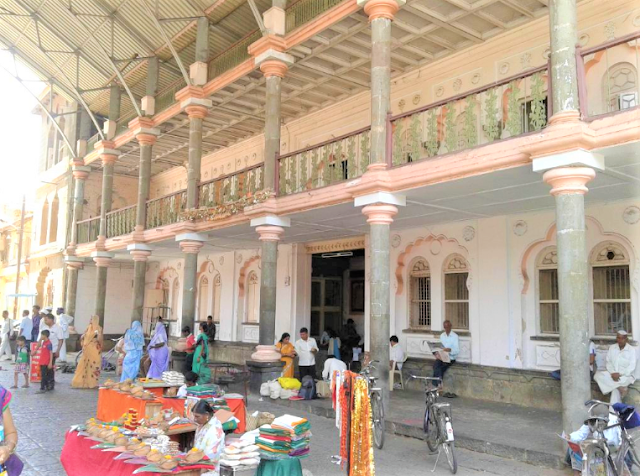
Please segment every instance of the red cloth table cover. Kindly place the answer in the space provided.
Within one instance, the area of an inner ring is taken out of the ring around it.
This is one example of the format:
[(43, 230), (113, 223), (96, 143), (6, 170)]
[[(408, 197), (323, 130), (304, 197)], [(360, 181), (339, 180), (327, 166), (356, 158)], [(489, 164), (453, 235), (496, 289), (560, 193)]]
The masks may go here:
[(246, 412), (245, 403), (243, 398), (234, 399), (226, 398), (227, 405), (234, 414), (234, 415), (239, 421), (238, 426), (234, 433), (238, 433), (240, 434), (245, 433), (246, 427)]
[(186, 398), (171, 398), (161, 397), (156, 399), (162, 403), (163, 410), (170, 409), (178, 413), (183, 417), (185, 413), (185, 406)]
[(118, 420), (125, 413), (132, 409), (137, 411), (139, 420), (145, 418), (146, 412), (146, 403), (155, 402), (154, 400), (145, 400), (134, 397), (128, 394), (111, 389), (104, 388), (100, 388), (99, 392), (96, 418), (101, 421), (108, 422)]

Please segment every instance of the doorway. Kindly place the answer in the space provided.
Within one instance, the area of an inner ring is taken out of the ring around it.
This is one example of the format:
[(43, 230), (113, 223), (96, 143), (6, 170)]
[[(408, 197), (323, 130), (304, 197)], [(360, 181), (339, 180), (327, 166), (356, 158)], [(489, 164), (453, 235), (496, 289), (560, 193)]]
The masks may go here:
[(356, 327), (364, 336), (364, 293), (365, 285), (364, 274), (365, 260), (364, 249), (357, 250), (312, 254), (311, 302), (310, 335), (319, 338), (326, 329), (330, 328), (339, 334), (343, 326), (350, 317), (356, 323)]

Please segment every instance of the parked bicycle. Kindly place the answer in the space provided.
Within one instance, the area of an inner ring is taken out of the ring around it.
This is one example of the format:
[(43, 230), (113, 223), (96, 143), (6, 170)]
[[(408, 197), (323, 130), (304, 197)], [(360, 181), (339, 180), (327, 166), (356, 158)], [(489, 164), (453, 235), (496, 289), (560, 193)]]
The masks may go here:
[[(104, 354), (103, 354), (101, 362), (101, 371), (107, 372), (111, 372), (116, 371), (117, 367), (118, 354), (116, 350), (117, 344), (124, 338), (122, 337), (115, 339), (110, 339), (114, 344), (113, 348)], [(81, 358), (83, 351), (81, 350), (76, 356), (75, 360), (75, 364), (76, 368)]]
[(451, 473), (456, 475), (457, 469), (457, 462), (454, 451), (455, 447), (452, 422), (451, 407), (449, 403), (438, 403), (438, 384), (442, 383), (442, 379), (433, 377), (423, 377), (411, 375), (411, 379), (423, 380), (425, 385), (426, 407), (423, 424), (423, 429), (425, 434), (427, 445), (432, 453), (438, 453), (438, 457), (436, 460), (436, 466), (440, 454), (440, 450), (444, 450)]
[[(591, 400), (585, 403), (588, 408), (589, 417), (585, 422), (589, 428), (592, 437), (580, 442), (580, 447), (582, 451), (582, 475), (589, 476), (625, 476), (635, 474), (631, 471), (634, 465), (640, 467), (640, 462), (633, 439), (628, 430), (640, 426), (640, 418), (633, 407), (627, 407), (621, 411), (617, 411), (613, 405), (597, 400)], [(605, 431), (620, 426), (621, 442), (618, 448), (611, 448), (604, 435)], [(594, 409), (600, 406), (606, 406), (609, 413), (614, 415), (619, 419), (617, 423), (609, 425), (609, 419), (605, 417), (594, 415)]]
[(385, 430), (385, 421), (384, 408), (382, 398), (382, 392), (381, 388), (376, 386), (377, 377), (372, 375), (372, 371), (376, 370), (375, 364), (380, 362), (377, 361), (372, 361), (364, 366), (361, 371), (360, 374), (366, 379), (371, 407), (374, 442), (378, 449), (382, 449), (384, 444)]

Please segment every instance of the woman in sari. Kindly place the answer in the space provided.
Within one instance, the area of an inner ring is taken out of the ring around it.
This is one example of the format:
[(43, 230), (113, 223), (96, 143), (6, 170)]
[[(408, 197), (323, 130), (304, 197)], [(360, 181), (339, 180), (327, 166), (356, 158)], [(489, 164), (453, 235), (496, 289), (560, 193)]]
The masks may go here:
[(276, 347), (282, 356), (281, 359), (285, 364), (282, 373), (282, 377), (287, 378), (294, 378), (294, 369), (293, 362), (296, 355), (294, 346), (290, 341), (290, 333), (284, 333), (279, 341), (276, 345)]
[(168, 340), (165, 326), (160, 320), (156, 326), (154, 334), (148, 346), (148, 353), (151, 364), (147, 374), (147, 378), (161, 379), (163, 372), (167, 371), (170, 356), (169, 349), (167, 344)]
[(144, 341), (144, 336), (141, 323), (135, 320), (132, 324), (130, 329), (125, 332), (123, 349), (125, 353), (122, 374), (120, 381), (122, 382), (128, 379), (134, 380), (138, 377), (140, 366), (140, 361), (143, 355)]
[(99, 317), (95, 314), (91, 319), (89, 327), (81, 338), (82, 346), (82, 353), (81, 358), (77, 366), (74, 377), (71, 384), (72, 388), (97, 388), (100, 375), (102, 359), (103, 335), (103, 331), (99, 323)]
[(193, 360), (192, 371), (198, 375), (198, 380), (199, 384), (205, 384), (210, 382), (211, 378), (211, 372), (207, 364), (208, 360), (208, 343), (207, 324), (203, 323), (199, 323), (199, 333), (196, 341), (196, 345)]
[(0, 419), (0, 423), (3, 427), (3, 434), (0, 440), (0, 471), (9, 471), (2, 474), (20, 474), (24, 465), (17, 456), (14, 455), (18, 441), (18, 435), (9, 406), (12, 396), (10, 392), (0, 385), (0, 404), (1, 408)]
[(194, 447), (204, 452), (211, 462), (215, 463), (215, 469), (202, 474), (202, 476), (219, 476), (219, 463), (222, 452), (225, 446), (225, 435), (221, 423), (214, 415), (214, 410), (206, 400), (201, 400), (193, 407), (193, 414), (197, 429), (195, 434)]

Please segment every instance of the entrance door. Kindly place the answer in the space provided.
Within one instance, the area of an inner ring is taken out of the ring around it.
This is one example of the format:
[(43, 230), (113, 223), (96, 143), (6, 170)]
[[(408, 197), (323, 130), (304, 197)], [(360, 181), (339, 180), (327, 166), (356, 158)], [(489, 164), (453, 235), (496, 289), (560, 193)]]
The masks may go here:
[(310, 332), (312, 336), (320, 336), (326, 327), (330, 327), (338, 333), (342, 325), (342, 308), (343, 304), (342, 295), (343, 280), (339, 277), (313, 277), (312, 282), (311, 305), (311, 327)]

